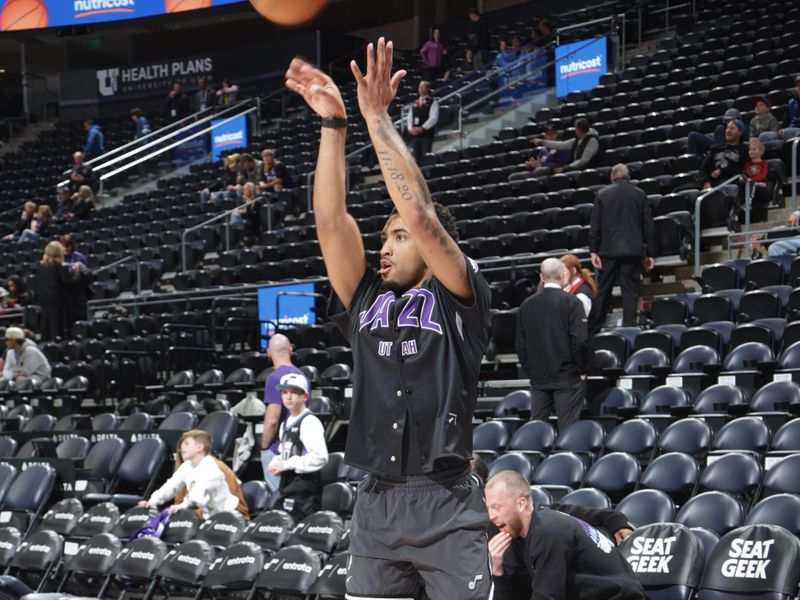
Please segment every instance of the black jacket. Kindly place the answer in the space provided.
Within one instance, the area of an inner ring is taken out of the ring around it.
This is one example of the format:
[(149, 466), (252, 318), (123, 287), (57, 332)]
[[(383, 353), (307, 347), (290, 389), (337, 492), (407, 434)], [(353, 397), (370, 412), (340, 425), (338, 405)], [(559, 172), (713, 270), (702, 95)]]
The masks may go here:
[(496, 585), (495, 596), (498, 600), (525, 600), (519, 589), (512, 588), (512, 581), (522, 576), (531, 581), (531, 600), (644, 600), (643, 588), (636, 580), (628, 564), (610, 540), (584, 521), (545, 507), (535, 507), (527, 537), (514, 540), (504, 558), (504, 577), (493, 577)]
[(655, 230), (650, 203), (645, 192), (627, 181), (617, 181), (599, 191), (596, 199), (591, 217), (590, 236), (590, 251), (603, 257), (656, 256), (657, 252)]
[(584, 373), (586, 368), (586, 352), (587, 330), (584, 308), (577, 298), (558, 288), (545, 287), (539, 292), (525, 300), (519, 309), (517, 320), (516, 349), (522, 367), (531, 379), (531, 387), (545, 389), (559, 389), (566, 388), (578, 382), (580, 374)]

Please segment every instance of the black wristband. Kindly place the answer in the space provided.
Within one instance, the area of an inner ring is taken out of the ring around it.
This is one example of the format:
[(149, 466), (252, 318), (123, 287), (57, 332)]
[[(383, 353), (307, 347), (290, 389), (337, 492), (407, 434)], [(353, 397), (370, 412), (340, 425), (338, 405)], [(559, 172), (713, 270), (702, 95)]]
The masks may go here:
[(321, 119), (321, 126), (329, 128), (346, 128), (348, 124), (347, 117), (343, 118), (337, 118)]

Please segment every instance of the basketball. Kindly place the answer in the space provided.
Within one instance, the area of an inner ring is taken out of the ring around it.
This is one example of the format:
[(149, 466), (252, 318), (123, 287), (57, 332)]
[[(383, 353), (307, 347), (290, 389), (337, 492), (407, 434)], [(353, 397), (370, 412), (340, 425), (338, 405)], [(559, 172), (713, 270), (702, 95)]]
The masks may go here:
[(325, 4), (325, 0), (249, 0), (258, 13), (270, 21), (279, 25), (292, 26), (300, 25), (309, 21), (315, 17)]
[(212, 0), (165, 0), (165, 12), (170, 13), (179, 12), (205, 8), (211, 7), (212, 3)]
[(8, 0), (4, 6), (0, 15), (0, 30), (5, 31), (27, 29), (45, 27), (48, 25), (48, 14), (45, 5), (39, 0)]

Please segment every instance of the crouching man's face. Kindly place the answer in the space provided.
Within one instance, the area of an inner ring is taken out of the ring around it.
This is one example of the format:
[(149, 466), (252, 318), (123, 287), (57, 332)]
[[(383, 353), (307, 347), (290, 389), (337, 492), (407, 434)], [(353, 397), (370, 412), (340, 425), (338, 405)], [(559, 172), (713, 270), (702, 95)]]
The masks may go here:
[(491, 522), (502, 532), (509, 534), (513, 539), (525, 534), (527, 528), (524, 521), (528, 502), (524, 497), (515, 497), (502, 481), (486, 488), (485, 493), (486, 506)]

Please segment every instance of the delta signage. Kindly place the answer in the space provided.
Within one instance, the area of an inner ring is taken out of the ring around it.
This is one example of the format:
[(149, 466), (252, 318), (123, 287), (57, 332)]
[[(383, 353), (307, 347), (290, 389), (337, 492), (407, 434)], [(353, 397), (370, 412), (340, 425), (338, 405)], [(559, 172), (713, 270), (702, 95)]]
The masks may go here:
[(247, 146), (248, 141), (247, 132), (247, 120), (246, 115), (241, 115), (236, 117), (227, 119), (216, 119), (211, 122), (212, 127), (211, 136), (212, 160), (217, 161), (222, 157), (222, 153), (237, 148), (241, 148)]
[(165, 97), (174, 82), (193, 83), (200, 77), (212, 77), (214, 64), (211, 57), (206, 56), (195, 58), (127, 67), (112, 68), (97, 70), (96, 75), (98, 87), (98, 94), (102, 97), (107, 97), (163, 91)]
[(574, 91), (583, 91), (591, 89), (598, 85), (602, 75), (608, 71), (607, 52), (607, 39), (604, 35), (597, 38), (559, 45), (555, 50), (556, 90), (557, 97), (563, 97)]
[(243, 0), (0, 0), (0, 31), (10, 31), (51, 27), (78, 26), (87, 24), (157, 16), (236, 3)]

